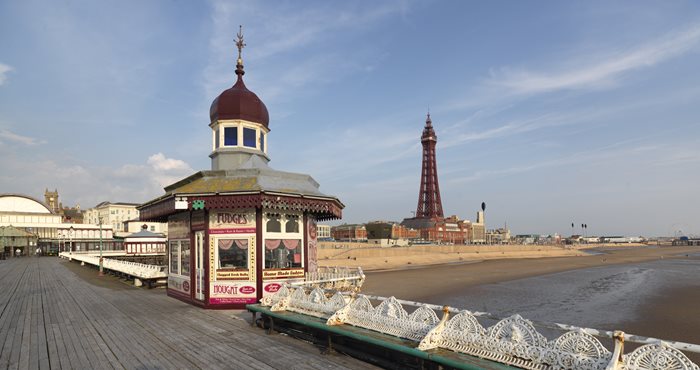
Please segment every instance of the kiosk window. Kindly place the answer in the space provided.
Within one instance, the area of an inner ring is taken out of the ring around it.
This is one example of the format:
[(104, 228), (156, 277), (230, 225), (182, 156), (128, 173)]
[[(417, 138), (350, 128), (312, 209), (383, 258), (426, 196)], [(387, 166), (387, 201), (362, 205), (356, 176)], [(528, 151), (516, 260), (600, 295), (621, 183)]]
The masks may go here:
[(285, 228), (285, 232), (288, 233), (298, 233), (299, 231), (299, 223), (297, 218), (290, 218), (286, 221)]
[[(190, 271), (190, 244), (189, 240), (180, 241), (180, 256), (181, 270), (180, 275), (189, 275)], [(150, 244), (149, 247), (150, 250)]]
[(248, 239), (218, 239), (218, 268), (248, 268)]
[(224, 145), (227, 146), (234, 146), (238, 145), (238, 127), (225, 127), (224, 130)]
[(170, 244), (170, 274), (178, 274), (180, 273), (179, 268), (179, 249), (178, 242), (176, 241), (171, 241)]
[(243, 136), (244, 146), (254, 148), (256, 147), (256, 130), (249, 128), (243, 128)]
[(287, 268), (302, 267), (302, 262), (301, 253), (302, 247), (301, 240), (297, 239), (267, 239), (265, 242), (265, 268)]
[(281, 225), (280, 221), (279, 216), (269, 216), (269, 220), (267, 222), (266, 226), (267, 232), (281, 232)]

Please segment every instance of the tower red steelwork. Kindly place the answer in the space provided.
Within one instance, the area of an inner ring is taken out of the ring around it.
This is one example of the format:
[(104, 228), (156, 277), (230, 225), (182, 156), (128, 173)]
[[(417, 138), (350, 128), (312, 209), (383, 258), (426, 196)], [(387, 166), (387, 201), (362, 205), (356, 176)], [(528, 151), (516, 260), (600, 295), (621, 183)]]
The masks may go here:
[(435, 149), (437, 141), (437, 137), (433, 128), (429, 113), (428, 115), (421, 139), (423, 150), (421, 180), (418, 203), (415, 218), (444, 218), (439, 188), (436, 162)]

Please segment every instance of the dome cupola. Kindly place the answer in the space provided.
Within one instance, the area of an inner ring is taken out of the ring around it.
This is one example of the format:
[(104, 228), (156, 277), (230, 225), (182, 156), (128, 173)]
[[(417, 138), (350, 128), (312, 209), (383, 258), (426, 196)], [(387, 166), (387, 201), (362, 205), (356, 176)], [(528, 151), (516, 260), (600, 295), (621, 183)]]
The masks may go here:
[(266, 136), (269, 132), (269, 115), (266, 106), (255, 93), (247, 89), (243, 81), (244, 70), (241, 53), (245, 45), (241, 28), (237, 35), (236, 45), (238, 49), (238, 56), (236, 66), (237, 81), (232, 87), (222, 92), (213, 102), (210, 109), (210, 126), (212, 130), (213, 150), (211, 154), (213, 170), (230, 170), (238, 168), (252, 156), (257, 156), (266, 163), (270, 160), (267, 156)]
[(218, 120), (240, 119), (261, 124), (267, 128), (269, 123), (269, 118), (268, 111), (265, 105), (254, 92), (248, 90), (243, 81), (244, 72), (241, 55), (241, 49), (245, 44), (239, 45), (242, 42), (242, 37), (237, 43), (239, 47), (239, 56), (237, 60), (236, 70), (237, 80), (235, 84), (230, 88), (222, 92), (213, 102), (210, 108), (210, 122), (214, 122)]

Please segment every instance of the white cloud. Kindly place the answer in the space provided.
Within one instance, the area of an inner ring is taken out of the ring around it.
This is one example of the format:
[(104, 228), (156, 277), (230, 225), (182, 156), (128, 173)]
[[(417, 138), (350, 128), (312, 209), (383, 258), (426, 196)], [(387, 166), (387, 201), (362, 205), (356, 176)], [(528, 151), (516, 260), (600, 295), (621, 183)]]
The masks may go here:
[(604, 56), (588, 57), (588, 64), (576, 66), (567, 70), (556, 72), (536, 72), (506, 68), (493, 72), (491, 78), (487, 81), (489, 85), (505, 88), (511, 93), (518, 94), (526, 94), (539, 93), (567, 89), (580, 89), (605, 87), (613, 85), (620, 76), (626, 72), (653, 66), (660, 63), (686, 53), (695, 47), (700, 41), (700, 24), (694, 24), (685, 29), (667, 34), (662, 37), (627, 51)]
[(16, 134), (8, 130), (4, 129), (0, 129), (0, 142), (4, 140), (22, 144), (27, 145), (34, 145), (41, 144), (45, 143), (45, 141), (30, 137)]
[(183, 170), (192, 171), (191, 167), (185, 162), (181, 160), (169, 158), (166, 158), (163, 153), (158, 153), (153, 155), (148, 158), (147, 163), (155, 169), (155, 170), (163, 172), (171, 171), (175, 171), (179, 172)]
[(80, 164), (67, 164), (70, 160), (62, 159), (33, 158), (8, 150), (3, 150), (0, 156), (0, 167), (4, 172), (12, 175), (0, 177), (0, 188), (10, 192), (22, 193), (40, 198), (45, 187), (58, 189), (65, 206), (79, 204), (90, 207), (104, 200), (131, 202), (143, 202), (164, 194), (163, 188), (189, 175), (194, 172), (188, 164), (178, 159), (168, 158), (162, 153), (152, 155), (142, 164), (125, 164), (118, 168)]
[(3, 85), (4, 83), (7, 79), (7, 73), (13, 70), (13, 68), (8, 65), (0, 63), (0, 85)]

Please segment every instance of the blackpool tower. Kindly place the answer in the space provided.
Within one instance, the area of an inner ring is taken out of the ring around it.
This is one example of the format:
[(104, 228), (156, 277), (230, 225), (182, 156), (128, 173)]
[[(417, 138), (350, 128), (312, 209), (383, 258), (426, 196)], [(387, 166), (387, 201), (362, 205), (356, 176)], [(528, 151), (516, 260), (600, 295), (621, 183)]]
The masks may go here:
[(421, 141), (423, 149), (421, 179), (417, 209), (414, 218), (440, 219), (444, 218), (439, 188), (437, 171), (435, 150), (437, 141), (437, 137), (433, 128), (429, 112), (421, 138)]

